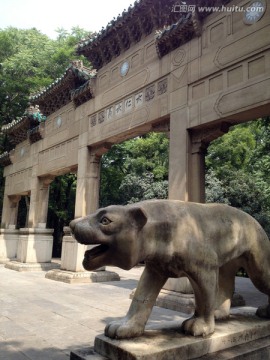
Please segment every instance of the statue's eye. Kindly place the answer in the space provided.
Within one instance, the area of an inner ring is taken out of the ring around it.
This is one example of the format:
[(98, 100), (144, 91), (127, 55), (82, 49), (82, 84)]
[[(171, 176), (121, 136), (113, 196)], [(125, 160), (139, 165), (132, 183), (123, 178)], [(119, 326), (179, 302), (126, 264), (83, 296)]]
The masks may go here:
[(111, 222), (112, 221), (108, 219), (108, 218), (104, 216), (101, 220), (100, 223), (103, 225), (109, 225)]

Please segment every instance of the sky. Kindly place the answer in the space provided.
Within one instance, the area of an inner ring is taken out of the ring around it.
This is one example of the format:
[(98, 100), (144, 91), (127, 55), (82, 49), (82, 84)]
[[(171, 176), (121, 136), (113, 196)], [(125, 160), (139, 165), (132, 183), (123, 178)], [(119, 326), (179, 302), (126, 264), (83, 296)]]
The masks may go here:
[(130, 4), (134, 5), (134, 0), (0, 0), (0, 30), (10, 26), (22, 29), (36, 28), (53, 39), (56, 39), (57, 35), (55, 31), (58, 28), (63, 28), (69, 30), (73, 27), (78, 26), (86, 30), (93, 31), (99, 31), (102, 27), (106, 27), (109, 22), (120, 13), (121, 14), (123, 10), (128, 8)]

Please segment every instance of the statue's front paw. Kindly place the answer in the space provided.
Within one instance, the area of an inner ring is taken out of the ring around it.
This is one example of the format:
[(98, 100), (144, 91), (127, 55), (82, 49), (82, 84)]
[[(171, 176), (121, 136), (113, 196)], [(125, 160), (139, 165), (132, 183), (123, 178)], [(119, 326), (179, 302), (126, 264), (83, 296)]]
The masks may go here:
[(114, 321), (108, 324), (105, 329), (105, 335), (113, 339), (120, 339), (137, 337), (143, 334), (144, 330), (144, 327), (139, 326), (138, 324), (132, 323), (125, 319), (118, 321)]
[(269, 320), (270, 316), (270, 305), (268, 304), (269, 305), (261, 306), (257, 309), (256, 314), (257, 316), (263, 318), (268, 318)]
[(214, 328), (215, 324), (214, 323), (214, 319), (210, 319), (209, 321), (205, 321), (203, 318), (197, 317), (199, 318), (194, 317), (189, 319), (188, 319), (183, 322), (182, 327), (183, 331), (187, 334), (190, 334), (194, 336), (203, 336), (203, 337), (211, 334), (214, 332)]

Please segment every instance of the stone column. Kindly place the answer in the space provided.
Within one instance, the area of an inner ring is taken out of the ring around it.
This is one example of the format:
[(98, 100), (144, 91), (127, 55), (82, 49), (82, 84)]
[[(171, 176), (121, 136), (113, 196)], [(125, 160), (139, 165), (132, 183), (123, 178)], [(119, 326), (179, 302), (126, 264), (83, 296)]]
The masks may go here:
[[(75, 218), (82, 217), (94, 212), (99, 206), (100, 169), (100, 163), (101, 157), (96, 148), (96, 151), (90, 150), (87, 146), (79, 149), (78, 160), (77, 184), (76, 193), (75, 214)], [(87, 249), (87, 247), (78, 243), (78, 242), (69, 235), (68, 242), (63, 242), (63, 246), (62, 250), (64, 256), (68, 254), (65, 248), (67, 246), (74, 254), (71, 260), (70, 256), (68, 261), (64, 257), (61, 261), (61, 269), (73, 271), (84, 271), (82, 264), (84, 253)]]
[(47, 215), (48, 210), (49, 188), (50, 183), (54, 180), (54, 176), (48, 176), (40, 178), (35, 176), (32, 180), (32, 184), (30, 200), (30, 206), (29, 211), (28, 224), (29, 228), (46, 227)]
[(207, 146), (203, 141), (194, 142), (191, 138), (190, 144), (189, 159), (189, 184), (188, 189), (189, 197), (189, 201), (204, 203), (205, 201), (205, 157)]
[(46, 228), (48, 209), (49, 194), (50, 186), (51, 182), (54, 180), (54, 176), (48, 176), (43, 178), (39, 179), (39, 192), (38, 203), (38, 207), (37, 212), (38, 210), (37, 223), (37, 227), (42, 228)]
[(101, 155), (97, 149), (91, 151), (87, 146), (79, 149), (78, 156), (79, 161), (78, 163), (77, 182), (76, 195), (75, 214), (75, 218), (84, 216), (93, 212), (98, 208), (99, 204), (99, 197), (100, 175), (100, 165)]
[(16, 258), (19, 236), (19, 232), (16, 228), (17, 219), (18, 211), (18, 207), (21, 196), (17, 195), (12, 196), (8, 196), (5, 194), (4, 198), (3, 211), (2, 224), (5, 228), (0, 229), (0, 263), (6, 263)]
[(19, 271), (48, 270), (59, 266), (59, 265), (51, 262), (52, 257), (53, 239), (52, 232), (53, 234), (53, 229), (46, 229), (46, 224), (48, 205), (49, 189), (49, 185), (53, 178), (54, 177), (49, 176), (45, 178), (39, 178), (34, 176), (33, 174), (31, 186), (30, 206), (28, 220), (28, 228), (23, 228), (19, 230), (19, 237), (16, 261), (12, 261), (6, 264), (6, 267), (10, 269)]
[(170, 123), (170, 137), (169, 160), (169, 199), (181, 200), (186, 201), (188, 200), (188, 150), (188, 143), (187, 120), (187, 113), (186, 109), (182, 109), (171, 114)]
[[(79, 149), (78, 156), (77, 186), (76, 191), (75, 218), (82, 217), (94, 212), (99, 206), (100, 169), (100, 164), (101, 156), (107, 151), (109, 146), (106, 145), (98, 148), (92, 149), (86, 146)], [(54, 270), (50, 271), (46, 274), (46, 278), (70, 283), (79, 282), (95, 282), (119, 280), (119, 276), (114, 273), (106, 271), (93, 272), (85, 271), (82, 265), (85, 251), (91, 247), (79, 244), (70, 234), (70, 230), (67, 226), (64, 230), (65, 235), (63, 236), (61, 263), (61, 270)], [(100, 270), (105, 270), (105, 268), (101, 268)]]
[[(174, 199), (197, 202), (201, 203), (205, 202), (205, 156), (208, 144), (214, 139), (228, 131), (229, 127), (228, 124), (220, 124), (216, 126), (189, 132), (186, 128), (185, 113), (180, 112), (171, 114), (170, 141), (169, 193), (169, 199)], [(174, 310), (190, 313), (194, 311), (194, 296), (192, 286), (187, 278), (174, 279), (170, 278), (165, 284), (156, 302), (156, 305)], [(245, 303), (242, 297), (238, 294), (234, 294), (232, 301), (232, 306), (243, 306)]]

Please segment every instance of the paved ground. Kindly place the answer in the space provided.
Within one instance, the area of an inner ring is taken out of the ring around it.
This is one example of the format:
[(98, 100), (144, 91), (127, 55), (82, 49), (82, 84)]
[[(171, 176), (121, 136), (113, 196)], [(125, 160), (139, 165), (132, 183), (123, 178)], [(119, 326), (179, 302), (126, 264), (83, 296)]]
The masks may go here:
[[(67, 284), (45, 279), (45, 272), (18, 272), (7, 269), (0, 265), (0, 360), (69, 360), (70, 351), (82, 347), (93, 346), (95, 335), (103, 332), (106, 323), (125, 315), (130, 303), (129, 295), (136, 285), (142, 271), (142, 267), (135, 268), (127, 272), (117, 268), (107, 267), (108, 270), (118, 272), (122, 281), (106, 283), (78, 284)], [(248, 306), (255, 306), (266, 302), (266, 297), (258, 292), (253, 286), (248, 279), (236, 278), (236, 290), (244, 296)], [(150, 323), (152, 324), (160, 320), (180, 320), (183, 314), (168, 310), (155, 307), (151, 316)]]

